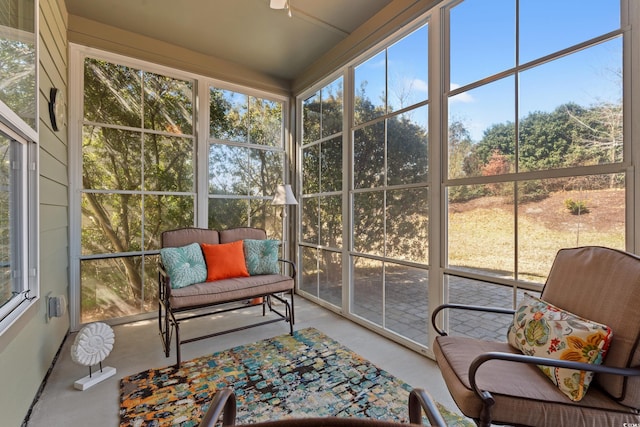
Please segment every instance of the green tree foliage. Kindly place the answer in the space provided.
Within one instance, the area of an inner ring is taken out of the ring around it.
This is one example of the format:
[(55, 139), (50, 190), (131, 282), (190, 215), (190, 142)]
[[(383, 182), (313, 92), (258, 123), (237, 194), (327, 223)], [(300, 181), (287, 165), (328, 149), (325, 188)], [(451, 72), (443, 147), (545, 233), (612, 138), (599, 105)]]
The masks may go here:
[[(560, 105), (551, 112), (532, 112), (519, 121), (517, 139), (515, 124), (511, 122), (497, 123), (486, 129), (481, 140), (476, 144), (471, 144), (463, 123), (455, 121), (450, 125), (449, 146), (449, 177), (484, 176), (516, 172), (516, 161), (518, 172), (557, 169), (619, 162), (622, 158), (622, 105), (606, 103), (597, 104), (587, 108), (573, 103)], [(571, 178), (554, 180), (553, 185), (548, 182), (534, 181), (521, 183), (520, 201), (540, 199), (552, 191), (571, 188), (577, 181)], [(478, 187), (471, 186), (451, 187), (449, 201), (463, 201), (486, 194), (490, 187), (485, 187), (478, 192)], [(615, 188), (618, 184), (613, 178), (607, 182), (590, 182), (590, 188)], [(505, 195), (511, 196), (513, 189), (509, 186), (502, 186)]]
[[(342, 79), (338, 79), (305, 101), (303, 115), (303, 154), (303, 194), (341, 192), (343, 184), (343, 145), (342, 141), (343, 105)], [(334, 248), (342, 248), (342, 195), (321, 195), (316, 197), (307, 197), (302, 200), (302, 209), (303, 239), (308, 242)], [(321, 250), (317, 253), (322, 259), (320, 265), (325, 279), (337, 283), (341, 274), (340, 265), (334, 261), (335, 252)]]
[[(426, 186), (428, 169), (428, 131), (415, 120), (414, 114), (420, 114), (422, 110), (418, 109), (398, 115), (391, 115), (383, 120), (374, 120), (384, 114), (381, 107), (374, 105), (366, 95), (364, 85), (356, 98), (355, 122), (364, 124), (354, 132), (353, 155), (354, 185), (356, 189), (367, 190), (354, 195), (354, 246), (357, 251), (420, 261), (426, 261), (426, 225), (427, 221), (426, 188), (387, 190), (388, 186), (422, 184)], [(320, 141), (318, 150), (311, 146), (303, 150), (304, 178), (304, 191), (316, 192), (341, 191), (343, 173), (340, 136), (339, 140)], [(322, 196), (316, 210), (315, 205), (303, 210), (303, 224), (310, 224), (302, 234), (319, 239), (320, 244), (327, 244), (322, 237), (332, 228), (341, 230), (342, 220), (339, 198)], [(304, 114), (317, 115), (320, 111), (320, 123), (336, 123), (342, 114), (341, 94), (337, 97), (313, 97), (306, 101)], [(318, 223), (319, 236), (308, 230)], [(322, 125), (320, 135), (327, 136)], [(318, 98), (322, 98), (322, 106), (317, 105)], [(329, 112), (329, 119), (325, 119), (325, 112)]]
[[(83, 167), (82, 228), (81, 242), (83, 254), (129, 253), (158, 248), (160, 233), (167, 229), (193, 225), (194, 197), (170, 193), (194, 193), (194, 171), (195, 153), (192, 132), (192, 83), (166, 77), (98, 60), (88, 59), (85, 64), (84, 120), (82, 156)], [(143, 284), (141, 256), (124, 256), (116, 259), (118, 269), (107, 275), (99, 262), (87, 262), (83, 268), (83, 281), (99, 281), (122, 300), (137, 304), (155, 294), (154, 275)], [(101, 305), (101, 301), (91, 301), (92, 296), (83, 296), (83, 307)]]
[[(244, 196), (240, 199), (231, 197), (211, 199), (209, 213), (209, 227), (215, 229), (249, 225), (265, 228), (272, 234), (280, 231), (272, 215), (274, 210), (269, 201), (260, 198), (270, 197), (277, 185), (282, 183), (284, 159), (282, 148), (282, 130), (283, 116), (282, 103), (212, 88), (210, 110), (212, 119), (210, 123), (210, 132), (218, 141), (211, 145), (209, 152), (209, 193), (219, 195)], [(227, 144), (234, 141), (240, 144)]]
[[(481, 173), (482, 160), (478, 158), (479, 154), (474, 148), (469, 131), (465, 127), (463, 122), (459, 120), (453, 120), (449, 126), (448, 138), (449, 155), (448, 164), (449, 166), (448, 175), (450, 179), (461, 178), (468, 176), (475, 176)], [(450, 202), (461, 202), (469, 200), (482, 195), (482, 186), (471, 186), (463, 185), (449, 187), (447, 197)]]
[(469, 175), (474, 175), (481, 174), (484, 168), (490, 161), (491, 157), (497, 154), (504, 156), (506, 161), (515, 165), (515, 124), (511, 122), (495, 124), (485, 130), (482, 140), (476, 145), (472, 147), (472, 154), (465, 164), (465, 172)]
[(0, 37), (0, 100), (5, 104), (30, 126), (35, 129), (36, 117), (36, 58), (35, 40), (32, 44), (16, 40), (5, 39)]

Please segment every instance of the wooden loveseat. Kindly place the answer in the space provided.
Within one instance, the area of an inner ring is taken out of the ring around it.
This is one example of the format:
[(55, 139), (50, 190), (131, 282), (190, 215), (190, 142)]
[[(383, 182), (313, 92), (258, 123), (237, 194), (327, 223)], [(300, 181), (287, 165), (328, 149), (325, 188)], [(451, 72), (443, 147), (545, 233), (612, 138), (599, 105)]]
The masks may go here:
[[(178, 367), (181, 362), (180, 345), (187, 343), (274, 322), (284, 321), (289, 323), (289, 333), (293, 335), (294, 313), (293, 297), (295, 286), (296, 267), (293, 262), (274, 256), (273, 250), (268, 252), (267, 268), (254, 265), (252, 275), (245, 274), (221, 273), (230, 277), (210, 279), (218, 273), (211, 272), (214, 266), (227, 270), (230, 264), (237, 264), (236, 260), (229, 261), (229, 254), (238, 252), (238, 247), (255, 249), (245, 259), (255, 261), (256, 252), (261, 255), (263, 243), (280, 244), (277, 242), (268, 240), (264, 229), (241, 227), (221, 231), (199, 228), (185, 228), (163, 232), (161, 236), (161, 258), (159, 266), (159, 301), (158, 324), (165, 355), (169, 358), (172, 336), (174, 332)], [(248, 307), (247, 301), (263, 298), (256, 306), (261, 308), (264, 319), (258, 322), (187, 339), (180, 339), (180, 323), (186, 320), (203, 317)], [(195, 257), (201, 248), (205, 264), (206, 280), (202, 275), (202, 265), (180, 252), (188, 249)], [(187, 275), (195, 274), (198, 279), (193, 279), (177, 288), (171, 279), (171, 273), (174, 273), (174, 282), (183, 281), (185, 269)], [(280, 274), (281, 265), (289, 265), (289, 275)], [(272, 261), (276, 261), (278, 271), (273, 271)], [(281, 309), (277, 308), (274, 299), (281, 304)], [(177, 261), (170, 258), (177, 253)], [(167, 262), (172, 263), (172, 268), (167, 267)], [(251, 266), (247, 266), (247, 273), (251, 270)], [(274, 316), (265, 317), (273, 312)]]

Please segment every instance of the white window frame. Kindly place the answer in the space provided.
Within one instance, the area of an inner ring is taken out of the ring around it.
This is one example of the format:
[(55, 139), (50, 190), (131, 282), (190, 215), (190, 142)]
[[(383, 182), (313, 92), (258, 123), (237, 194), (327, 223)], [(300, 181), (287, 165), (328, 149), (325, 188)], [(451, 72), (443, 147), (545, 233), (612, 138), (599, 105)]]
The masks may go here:
[(7, 331), (12, 324), (33, 305), (39, 300), (39, 209), (38, 203), (39, 185), (38, 177), (39, 173), (39, 151), (36, 143), (14, 131), (0, 120), (0, 132), (6, 137), (19, 143), (21, 148), (20, 159), (11, 167), (20, 174), (19, 205), (9, 214), (15, 217), (20, 216), (19, 223), (20, 225), (14, 236), (17, 241), (11, 247), (19, 252), (14, 257), (19, 261), (12, 271), (13, 279), (17, 281), (16, 289), (14, 296), (0, 308), (0, 335)]
[(21, 196), (20, 205), (10, 215), (21, 215), (20, 228), (15, 234), (17, 242), (14, 246), (20, 252), (16, 258), (20, 261), (13, 273), (18, 283), (17, 290), (15, 296), (0, 308), (0, 337), (26, 312), (40, 300), (40, 267), (39, 256), (40, 252), (39, 205), (39, 148), (37, 143), (39, 139), (38, 127), (40, 114), (40, 100), (39, 67), (40, 61), (39, 0), (33, 0), (34, 20), (34, 30), (33, 34), (16, 29), (1, 27), (2, 32), (18, 38), (33, 39), (35, 46), (34, 73), (35, 83), (33, 95), (35, 99), (35, 128), (29, 125), (5, 103), (0, 100), (0, 133), (12, 140), (18, 141), (22, 147), (22, 157), (18, 171), (22, 174), (20, 188)]
[[(289, 135), (289, 98), (272, 93), (217, 80), (207, 79), (199, 83), (206, 95), (199, 93), (200, 99), (206, 99), (206, 105), (202, 108), (206, 109), (206, 120), (201, 120), (202, 125), (198, 130), (204, 137), (202, 151), (198, 148), (199, 163), (201, 157), (205, 157), (204, 167), (200, 168), (198, 192), (202, 191), (207, 197), (201, 200), (199, 215), (199, 227), (208, 228), (208, 209), (210, 200), (217, 199), (266, 200), (271, 200), (272, 196), (238, 195), (218, 195), (209, 193), (208, 159), (210, 147), (216, 144), (239, 147), (276, 153), (282, 153), (284, 156), (282, 184), (290, 184), (291, 170), (291, 139)], [(212, 137), (209, 130), (210, 116), (211, 89), (216, 89), (234, 92), (238, 94), (274, 102), (280, 103), (282, 110), (282, 145), (276, 147), (259, 145), (248, 141), (231, 141)], [(290, 226), (283, 221), (282, 230), (283, 250), (286, 255), (288, 249), (287, 244), (290, 239), (289, 232)]]
[[(75, 332), (82, 326), (80, 301), (81, 289), (80, 266), (82, 256), (81, 251), (81, 219), (80, 201), (82, 186), (82, 154), (81, 150), (84, 88), (83, 74), (85, 57), (102, 59), (110, 62), (180, 79), (194, 80), (194, 96), (196, 100), (194, 113), (195, 121), (193, 125), (196, 143), (194, 227), (208, 228), (208, 154), (211, 141), (209, 134), (209, 88), (214, 87), (233, 91), (251, 96), (282, 102), (283, 116), (283, 148), (285, 155), (284, 178), (290, 175), (291, 141), (289, 130), (289, 98), (284, 96), (222, 81), (193, 73), (98, 49), (71, 43), (69, 43), (69, 73), (70, 79), (69, 94), (69, 166), (70, 172), (69, 201), (69, 221), (70, 227), (69, 258), (70, 292), (69, 310), (70, 314), (70, 329)], [(157, 312), (148, 312), (104, 321), (110, 324), (117, 324), (146, 319), (156, 316)], [(289, 228), (285, 226), (283, 232), (284, 254), (288, 250)], [(157, 254), (160, 250), (149, 250), (144, 253), (150, 255)], [(109, 257), (109, 254), (102, 254), (97, 257)]]
[[(443, 33), (445, 8), (454, 5), (458, 0), (438, 2), (423, 15), (415, 19), (354, 59), (329, 72), (296, 93), (296, 133), (298, 142), (302, 140), (302, 110), (304, 100), (339, 75), (344, 75), (344, 111), (346, 123), (350, 123), (353, 107), (351, 100), (353, 96), (353, 68), (378, 53), (408, 32), (408, 28), (427, 18), (430, 26), (429, 39), (429, 182), (429, 253), (428, 266), (430, 274), (429, 291), (429, 310), (433, 309), (448, 298), (448, 291), (442, 282), (453, 269), (447, 270), (444, 265), (447, 234), (447, 214), (445, 208), (444, 187), (456, 181), (447, 178), (446, 163), (440, 159), (447, 148), (440, 143), (447, 132), (447, 116), (444, 76), (447, 69), (441, 65), (443, 61), (448, 61), (444, 51), (449, 42), (448, 36)], [(636, 77), (640, 75), (640, 60), (637, 55), (633, 55), (640, 45), (640, 3), (633, 0), (620, 0), (622, 17), (621, 32), (625, 34), (623, 44), (623, 93), (625, 156), (625, 163), (612, 166), (626, 172), (626, 250), (638, 253), (640, 237), (640, 172), (637, 166), (640, 162), (640, 121), (632, 120), (633, 112), (640, 111), (640, 85)], [(346, 236), (343, 251), (343, 287), (347, 288), (351, 280), (348, 262), (348, 249), (351, 232), (350, 210), (346, 204), (343, 216), (343, 227)], [(309, 299), (356, 322), (360, 320), (348, 313), (349, 301), (348, 295), (343, 295), (343, 307), (338, 309), (315, 298)], [(426, 355), (433, 356), (431, 349), (408, 345), (406, 346)], [(297, 170), (301, 171), (302, 142), (297, 145)], [(348, 140), (354, 137), (345, 124), (345, 151), (350, 146)], [(350, 175), (352, 165), (346, 163), (344, 181), (353, 179)], [(532, 176), (552, 177), (555, 172), (536, 171)], [(370, 328), (381, 334), (406, 345), (404, 341), (374, 328)], [(480, 276), (479, 280), (493, 283), (497, 282), (494, 277)], [(298, 262), (301, 266), (300, 250), (309, 246), (298, 243)], [(594, 169), (606, 171), (613, 168), (606, 166)], [(301, 231), (299, 213), (297, 220), (299, 235)], [(435, 331), (430, 327), (429, 336), (435, 336)], [(346, 151), (343, 159), (351, 159)], [(302, 173), (297, 173), (300, 184)], [(298, 274), (301, 281), (302, 267)], [(470, 279), (476, 276), (466, 274)]]

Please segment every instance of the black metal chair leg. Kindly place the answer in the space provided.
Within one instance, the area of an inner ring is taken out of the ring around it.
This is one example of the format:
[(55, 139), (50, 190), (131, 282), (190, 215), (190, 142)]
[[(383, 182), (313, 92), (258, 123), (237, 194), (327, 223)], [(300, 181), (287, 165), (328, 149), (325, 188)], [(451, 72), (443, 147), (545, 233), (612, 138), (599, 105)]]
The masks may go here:
[(291, 324), (294, 325), (295, 323), (294, 303), (294, 289), (291, 289), (290, 293), (291, 299)]
[(181, 363), (181, 355), (180, 340), (179, 335), (180, 337), (179, 330), (179, 324), (177, 321), (175, 324), (176, 342), (176, 346), (177, 360), (176, 367), (179, 368)]

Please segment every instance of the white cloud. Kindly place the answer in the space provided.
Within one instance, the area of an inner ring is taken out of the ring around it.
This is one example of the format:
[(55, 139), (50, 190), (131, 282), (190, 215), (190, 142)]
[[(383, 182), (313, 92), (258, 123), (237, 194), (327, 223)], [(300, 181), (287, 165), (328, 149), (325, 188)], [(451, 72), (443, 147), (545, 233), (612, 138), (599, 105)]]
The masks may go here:
[[(451, 98), (450, 97), (450, 102), (453, 103), (471, 103), (475, 102), (475, 99), (467, 92), (463, 92), (458, 94)], [(454, 90), (460, 87), (460, 85), (456, 83), (451, 83), (450, 86), (451, 90)]]
[(425, 81), (421, 79), (411, 79), (406, 81), (406, 87), (412, 90), (422, 92), (428, 92), (428, 83)]

